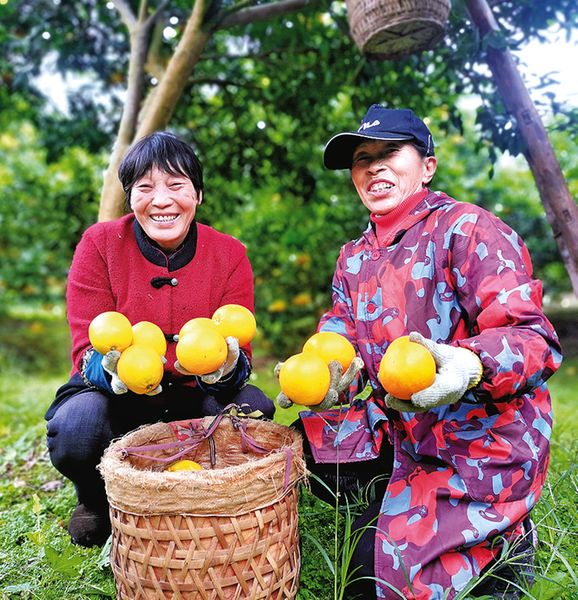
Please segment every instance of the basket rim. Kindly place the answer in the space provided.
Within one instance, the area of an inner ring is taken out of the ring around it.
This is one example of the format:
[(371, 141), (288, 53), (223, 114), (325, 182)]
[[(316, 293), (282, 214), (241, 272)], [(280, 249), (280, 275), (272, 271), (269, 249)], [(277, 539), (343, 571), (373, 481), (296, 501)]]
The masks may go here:
[(244, 512), (238, 512), (234, 513), (226, 512), (221, 513), (213, 511), (209, 513), (205, 512), (190, 512), (181, 510), (173, 512), (160, 511), (158, 512), (136, 512), (122, 507), (109, 500), (109, 506), (113, 509), (121, 513), (135, 517), (142, 517), (146, 518), (157, 517), (181, 517), (204, 518), (208, 517), (223, 518), (234, 518), (238, 519), (250, 515), (255, 512), (262, 511), (280, 502), (284, 501), (286, 497), (292, 493), (295, 486), (302, 480), (297, 480), (291, 485), (280, 495), (269, 501), (258, 506), (252, 507)]
[[(203, 515), (223, 515), (242, 514), (255, 507), (262, 507), (284, 496), (288, 490), (307, 476), (308, 472), (302, 456), (301, 436), (297, 430), (283, 425), (262, 421), (260, 427), (281, 431), (286, 435), (281, 444), (262, 456), (255, 456), (250, 460), (236, 465), (193, 471), (169, 472), (162, 470), (143, 469), (124, 461), (121, 450), (134, 445), (135, 436), (147, 428), (151, 435), (148, 439), (149, 445), (156, 434), (158, 440), (174, 431), (168, 422), (141, 427), (113, 442), (107, 449), (98, 468), (104, 478), (109, 503), (120, 510), (139, 515), (166, 514), (173, 512), (180, 514)], [(228, 501), (222, 498), (226, 494)]]

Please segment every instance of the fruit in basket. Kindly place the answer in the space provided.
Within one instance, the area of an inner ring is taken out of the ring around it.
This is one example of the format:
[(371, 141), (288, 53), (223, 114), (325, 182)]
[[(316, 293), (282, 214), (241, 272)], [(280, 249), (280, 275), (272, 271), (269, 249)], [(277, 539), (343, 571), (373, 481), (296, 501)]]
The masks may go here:
[(180, 337), (176, 347), (176, 353), (178, 361), (182, 367), (192, 374), (200, 376), (208, 374), (213, 372), (223, 365), (227, 357), (228, 352), (227, 345), (223, 336), (217, 331), (207, 328), (200, 328), (191, 331)]
[(132, 326), (133, 334), (133, 339), (132, 344), (143, 344), (151, 346), (157, 351), (159, 355), (164, 356), (167, 350), (167, 344), (165, 336), (161, 329), (154, 323), (147, 321), (141, 321)]
[(301, 353), (292, 356), (285, 361), (279, 371), (279, 383), (283, 392), (293, 403), (301, 405), (315, 405), (320, 403), (325, 397), (329, 389), (330, 381), (330, 371), (325, 361), (315, 354)]
[(145, 394), (154, 390), (158, 387), (162, 380), (164, 369), (164, 365), (160, 355), (153, 347), (143, 344), (134, 344), (123, 351), (117, 363), (117, 374), (120, 380), (132, 391), (137, 394)]
[(185, 323), (179, 332), (179, 338), (183, 337), (187, 333), (194, 330), (201, 328), (208, 328), (216, 330), (217, 327), (213, 320), (207, 317), (198, 317), (190, 320)]
[(381, 384), (386, 392), (397, 398), (404, 400), (409, 400), (413, 394), (430, 386), (434, 381), (436, 373), (436, 366), (434, 358), (428, 350), (420, 344), (410, 341), (409, 336), (403, 336), (390, 343), (380, 364), (378, 376)]
[(256, 333), (256, 322), (253, 313), (245, 307), (237, 304), (227, 304), (217, 309), (213, 315), (212, 319), (216, 326), (218, 332), (225, 338), (229, 336), (237, 338), (241, 347), (249, 343)]
[(122, 352), (131, 345), (133, 336), (132, 326), (128, 318), (121, 313), (114, 311), (106, 311), (96, 316), (91, 322), (89, 326), (89, 338), (92, 345), (98, 353), (104, 355), (113, 350)]
[(170, 464), (166, 471), (173, 472), (184, 471), (199, 470), (203, 470), (203, 467), (196, 462), (191, 460), (186, 459), (182, 459)]
[(304, 344), (302, 352), (314, 354), (323, 359), (326, 364), (334, 360), (340, 363), (344, 372), (347, 370), (356, 355), (353, 345), (343, 336), (337, 333), (328, 331), (326, 332), (319, 332), (310, 337)]

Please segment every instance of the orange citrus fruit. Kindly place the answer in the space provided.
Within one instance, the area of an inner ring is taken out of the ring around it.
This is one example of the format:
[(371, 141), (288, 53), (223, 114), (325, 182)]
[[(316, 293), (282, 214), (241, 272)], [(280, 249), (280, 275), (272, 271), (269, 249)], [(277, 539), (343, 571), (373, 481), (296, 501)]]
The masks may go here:
[(91, 322), (89, 326), (89, 338), (92, 345), (98, 353), (104, 355), (113, 349), (122, 352), (132, 344), (133, 334), (131, 323), (125, 315), (115, 311), (106, 311), (96, 316)]
[(167, 347), (167, 343), (163, 332), (156, 324), (146, 321), (141, 321), (132, 326), (133, 334), (133, 339), (132, 344), (143, 344), (151, 346), (162, 356), (166, 355)]
[(330, 374), (328, 366), (318, 355), (301, 353), (292, 356), (284, 362), (279, 372), (279, 383), (284, 394), (296, 404), (303, 405), (312, 405), (319, 404), (325, 397), (330, 387)]
[(184, 471), (197, 470), (203, 470), (203, 467), (197, 463), (191, 460), (183, 459), (184, 460), (179, 460), (171, 464), (167, 469), (170, 472)]
[(183, 337), (187, 333), (193, 330), (200, 328), (207, 328), (216, 329), (216, 325), (213, 320), (207, 317), (198, 317), (190, 320), (185, 323), (179, 332), (179, 338)]
[(256, 333), (256, 323), (254, 315), (250, 310), (243, 306), (235, 304), (228, 304), (217, 309), (211, 318), (217, 326), (217, 330), (225, 338), (229, 336), (233, 336), (239, 340), (239, 345), (244, 346), (250, 342)]
[(120, 380), (133, 392), (139, 394), (144, 394), (153, 390), (160, 384), (163, 376), (164, 369), (164, 365), (159, 354), (153, 347), (143, 344), (135, 344), (126, 349), (121, 355), (117, 364), (117, 373)]
[(356, 355), (353, 345), (342, 335), (332, 332), (318, 332), (309, 338), (304, 345), (302, 352), (314, 354), (323, 359), (328, 364), (335, 359), (342, 365), (343, 371), (346, 371)]
[(394, 397), (404, 400), (409, 400), (413, 394), (430, 386), (434, 381), (436, 373), (436, 366), (435, 361), (430, 352), (420, 344), (410, 341), (408, 336), (403, 336), (393, 341), (388, 347), (380, 365), (378, 377), (384, 389)]
[(222, 335), (218, 332), (209, 328), (200, 328), (188, 332), (177, 342), (176, 351), (177, 358), (181, 366), (189, 372), (195, 375), (201, 376), (215, 371), (225, 362), (228, 352), (227, 345)]

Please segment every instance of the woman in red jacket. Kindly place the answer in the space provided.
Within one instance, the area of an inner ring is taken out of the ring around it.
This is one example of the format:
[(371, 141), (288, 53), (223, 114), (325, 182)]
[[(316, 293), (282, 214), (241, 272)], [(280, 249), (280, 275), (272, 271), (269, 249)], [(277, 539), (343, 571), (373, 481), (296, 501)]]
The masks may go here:
[[(268, 417), (273, 417), (274, 405), (257, 387), (249, 385), (251, 345), (239, 349), (237, 340), (228, 337), (228, 357), (221, 370), (203, 378), (189, 375), (177, 364), (175, 351), (179, 330), (189, 319), (210, 316), (224, 304), (239, 304), (253, 311), (253, 285), (252, 272), (245, 248), (238, 240), (197, 222), (194, 215), (203, 198), (202, 166), (191, 147), (169, 133), (157, 132), (139, 141), (127, 154), (118, 172), (131, 213), (115, 221), (98, 223), (88, 229), (77, 247), (69, 274), (67, 290), (67, 315), (71, 331), (73, 368), (70, 381), (58, 390), (55, 400), (46, 414), (49, 452), (53, 465), (75, 484), (78, 501), (67, 528), (74, 543), (87, 546), (103, 544), (111, 533), (104, 484), (96, 468), (105, 449), (111, 440), (143, 424), (192, 418), (217, 414), (231, 402), (258, 410)], [(153, 395), (138, 395), (126, 390), (115, 376), (116, 356), (111, 353), (104, 357), (94, 351), (88, 338), (88, 327), (93, 318), (105, 311), (116, 311), (125, 315), (133, 324), (145, 320), (159, 325), (167, 340), (166, 366), (160, 389)]]

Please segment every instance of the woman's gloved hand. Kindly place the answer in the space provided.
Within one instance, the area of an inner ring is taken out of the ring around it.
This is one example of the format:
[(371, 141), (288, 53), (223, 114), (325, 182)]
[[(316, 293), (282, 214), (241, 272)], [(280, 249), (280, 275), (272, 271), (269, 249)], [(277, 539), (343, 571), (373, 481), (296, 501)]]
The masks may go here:
[[(223, 364), (218, 369), (211, 373), (206, 374), (200, 377), (203, 382), (209, 385), (212, 385), (218, 382), (230, 373), (236, 368), (240, 352), (238, 339), (232, 336), (225, 338), (227, 346), (227, 356)], [(194, 374), (190, 372), (180, 365), (178, 359), (174, 364), (175, 369), (184, 375), (193, 376)]]
[[(111, 377), (110, 386), (113, 392), (117, 395), (123, 394), (127, 392), (128, 388), (124, 382), (119, 377), (117, 371), (117, 365), (121, 355), (120, 351), (111, 351), (103, 356), (102, 367)], [(153, 396), (162, 392), (162, 386), (160, 383), (156, 388), (145, 393), (144, 395)], [(166, 358), (161, 355), (161, 360), (163, 361), (163, 365), (166, 364)]]
[(103, 356), (102, 363), (102, 367), (111, 377), (110, 386), (114, 394), (120, 395), (126, 393), (128, 390), (127, 386), (119, 379), (117, 372), (117, 365), (121, 355), (121, 352), (114, 350), (115, 351), (110, 351)]
[(385, 397), (385, 402), (389, 407), (402, 412), (424, 412), (432, 408), (448, 404), (453, 404), (462, 398), (466, 391), (478, 384), (481, 379), (483, 371), (483, 366), (477, 355), (468, 349), (435, 343), (415, 331), (409, 334), (410, 341), (421, 344), (432, 354), (436, 364), (436, 374), (433, 384), (427, 388), (413, 394), (410, 400), (406, 401), (394, 397), (389, 394)]
[[(328, 364), (331, 376), (329, 389), (325, 397), (319, 404), (305, 407), (314, 412), (318, 412), (329, 409), (339, 402), (339, 396), (348, 389), (350, 385), (364, 366), (363, 360), (359, 357), (355, 357), (344, 374), (341, 364), (337, 361), (332, 361)], [(281, 391), (276, 400), (278, 405), (282, 408), (290, 408), (293, 404), (292, 400)], [(280, 361), (275, 367), (274, 372), (277, 378), (284, 363)]]
[[(103, 356), (91, 347), (86, 351), (81, 363), (81, 375), (88, 384), (116, 395), (120, 395), (127, 392), (128, 388), (121, 380), (118, 376), (117, 369), (117, 365), (121, 355), (119, 351), (110, 351)], [(161, 393), (162, 388), (160, 384), (154, 389), (145, 394), (151, 396)], [(162, 356), (163, 364), (166, 364), (166, 359)]]
[(103, 355), (99, 354), (94, 348), (90, 347), (84, 354), (80, 368), (81, 374), (86, 383), (90, 385), (111, 393), (119, 395), (125, 393), (129, 390), (126, 385), (119, 380), (117, 372), (117, 364), (121, 354), (119, 351), (111, 351)]

